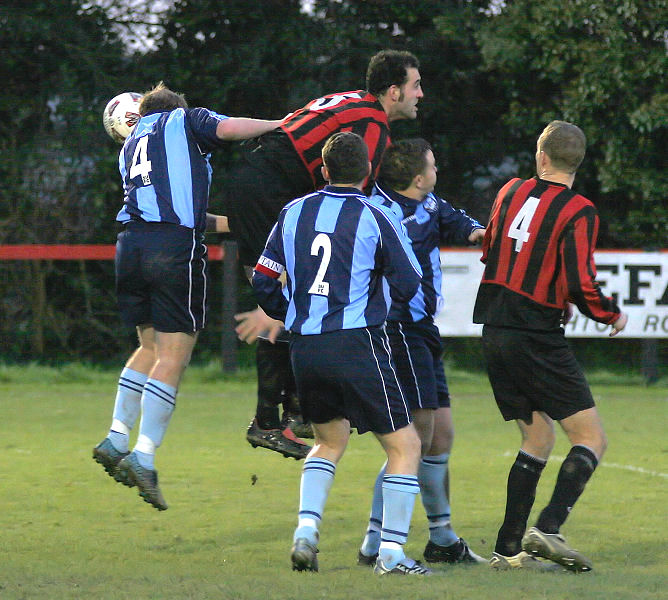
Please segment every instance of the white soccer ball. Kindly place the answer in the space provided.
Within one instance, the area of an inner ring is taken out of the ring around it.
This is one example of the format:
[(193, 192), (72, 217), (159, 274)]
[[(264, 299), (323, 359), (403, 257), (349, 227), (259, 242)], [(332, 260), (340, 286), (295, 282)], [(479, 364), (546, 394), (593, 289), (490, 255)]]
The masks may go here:
[(139, 105), (143, 95), (135, 92), (124, 92), (111, 99), (106, 106), (103, 113), (103, 122), (106, 132), (117, 142), (122, 143), (131, 132), (140, 117), (139, 112)]

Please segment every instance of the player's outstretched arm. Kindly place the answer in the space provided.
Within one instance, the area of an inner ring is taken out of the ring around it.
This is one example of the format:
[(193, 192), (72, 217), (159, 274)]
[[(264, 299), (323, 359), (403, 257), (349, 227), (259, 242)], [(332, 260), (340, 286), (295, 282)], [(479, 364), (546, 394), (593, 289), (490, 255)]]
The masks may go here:
[(487, 230), (483, 228), (475, 228), (468, 237), (468, 241), (473, 244), (477, 244), (481, 243)]
[(266, 120), (241, 117), (231, 117), (219, 122), (216, 131), (217, 137), (224, 140), (230, 141), (247, 139), (262, 135), (277, 128), (282, 123), (283, 119), (271, 120)]

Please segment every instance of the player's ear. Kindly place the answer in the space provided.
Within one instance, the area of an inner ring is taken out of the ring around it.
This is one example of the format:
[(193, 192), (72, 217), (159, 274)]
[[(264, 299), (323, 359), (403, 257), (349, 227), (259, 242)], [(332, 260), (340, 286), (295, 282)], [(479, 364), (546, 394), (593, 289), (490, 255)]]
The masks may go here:
[(390, 96), (393, 101), (398, 101), (398, 100), (401, 95), (401, 90), (400, 86), (394, 84), (390, 86), (389, 90)]
[(366, 177), (368, 178), (371, 174), (372, 170), (372, 165), (370, 161), (368, 161), (367, 166), (367, 173)]
[(540, 149), (537, 153), (537, 169), (539, 174), (545, 170), (549, 166), (550, 160), (549, 156), (543, 151)]
[(328, 182), (330, 181), (330, 177), (329, 172), (326, 166), (323, 164), (321, 167), (321, 173), (324, 180)]

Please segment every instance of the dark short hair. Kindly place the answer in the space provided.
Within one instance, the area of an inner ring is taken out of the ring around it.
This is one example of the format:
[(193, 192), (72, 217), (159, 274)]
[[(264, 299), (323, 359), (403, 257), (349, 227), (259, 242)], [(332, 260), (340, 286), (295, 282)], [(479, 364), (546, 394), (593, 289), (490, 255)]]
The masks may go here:
[(398, 141), (387, 148), (383, 157), (379, 172), (379, 179), (381, 183), (396, 191), (407, 189), (415, 177), (423, 172), (427, 166), (426, 153), (432, 149), (429, 143), (421, 138), (416, 138)]
[(412, 68), (419, 69), (419, 62), (415, 55), (407, 51), (383, 50), (372, 56), (368, 65), (366, 76), (366, 89), (372, 94), (376, 96), (380, 95), (393, 85), (402, 86), (407, 80), (407, 69)]
[(358, 135), (352, 132), (338, 132), (329, 137), (324, 146), (322, 152), (323, 162), (329, 173), (331, 183), (356, 183), (362, 181), (367, 177), (369, 160), (368, 149), (363, 139)]
[(183, 94), (176, 93), (166, 87), (162, 81), (152, 89), (145, 93), (140, 103), (139, 112), (142, 117), (151, 114), (171, 111), (177, 108), (187, 108), (188, 105)]
[(546, 153), (551, 160), (554, 167), (561, 171), (572, 174), (576, 172), (585, 156), (586, 146), (586, 137), (583, 131), (577, 126), (569, 122), (554, 120), (547, 125), (539, 137), (537, 144), (538, 150)]

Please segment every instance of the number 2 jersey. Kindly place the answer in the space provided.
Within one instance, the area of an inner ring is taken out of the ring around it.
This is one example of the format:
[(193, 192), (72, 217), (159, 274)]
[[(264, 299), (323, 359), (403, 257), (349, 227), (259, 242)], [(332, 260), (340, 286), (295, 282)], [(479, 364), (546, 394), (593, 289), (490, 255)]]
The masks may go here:
[(117, 215), (117, 221), (125, 223), (132, 219), (150, 222), (166, 222), (190, 228), (202, 234), (205, 229), (212, 169), (209, 160), (211, 151), (227, 143), (216, 136), (217, 124), (228, 117), (203, 108), (183, 109), (179, 108), (170, 112), (154, 113), (142, 117), (126, 140), (119, 156), (119, 169), (123, 180), (124, 192), (124, 205)]
[(550, 331), (559, 329), (561, 317), (567, 302), (573, 302), (584, 315), (599, 322), (610, 324), (619, 318), (620, 310), (612, 299), (604, 295), (596, 281), (596, 270), (593, 257), (599, 226), (598, 214), (592, 202), (565, 186), (535, 177), (529, 180), (513, 179), (501, 188), (493, 205), (483, 245), (482, 262), (486, 264), (475, 305), (473, 319), (475, 323), (535, 330)]
[[(323, 190), (293, 201), (282, 210), (255, 268), (253, 276), (253, 286), (260, 305), (270, 316), (284, 321), (286, 329), (301, 335), (312, 335), (340, 330), (379, 326), (385, 322), (390, 301), (408, 302), (418, 290), (422, 273), (418, 262), (396, 216), (387, 209), (373, 205), (358, 189), (333, 186), (326, 186)], [(279, 279), (284, 270), (287, 276), (284, 290)]]

